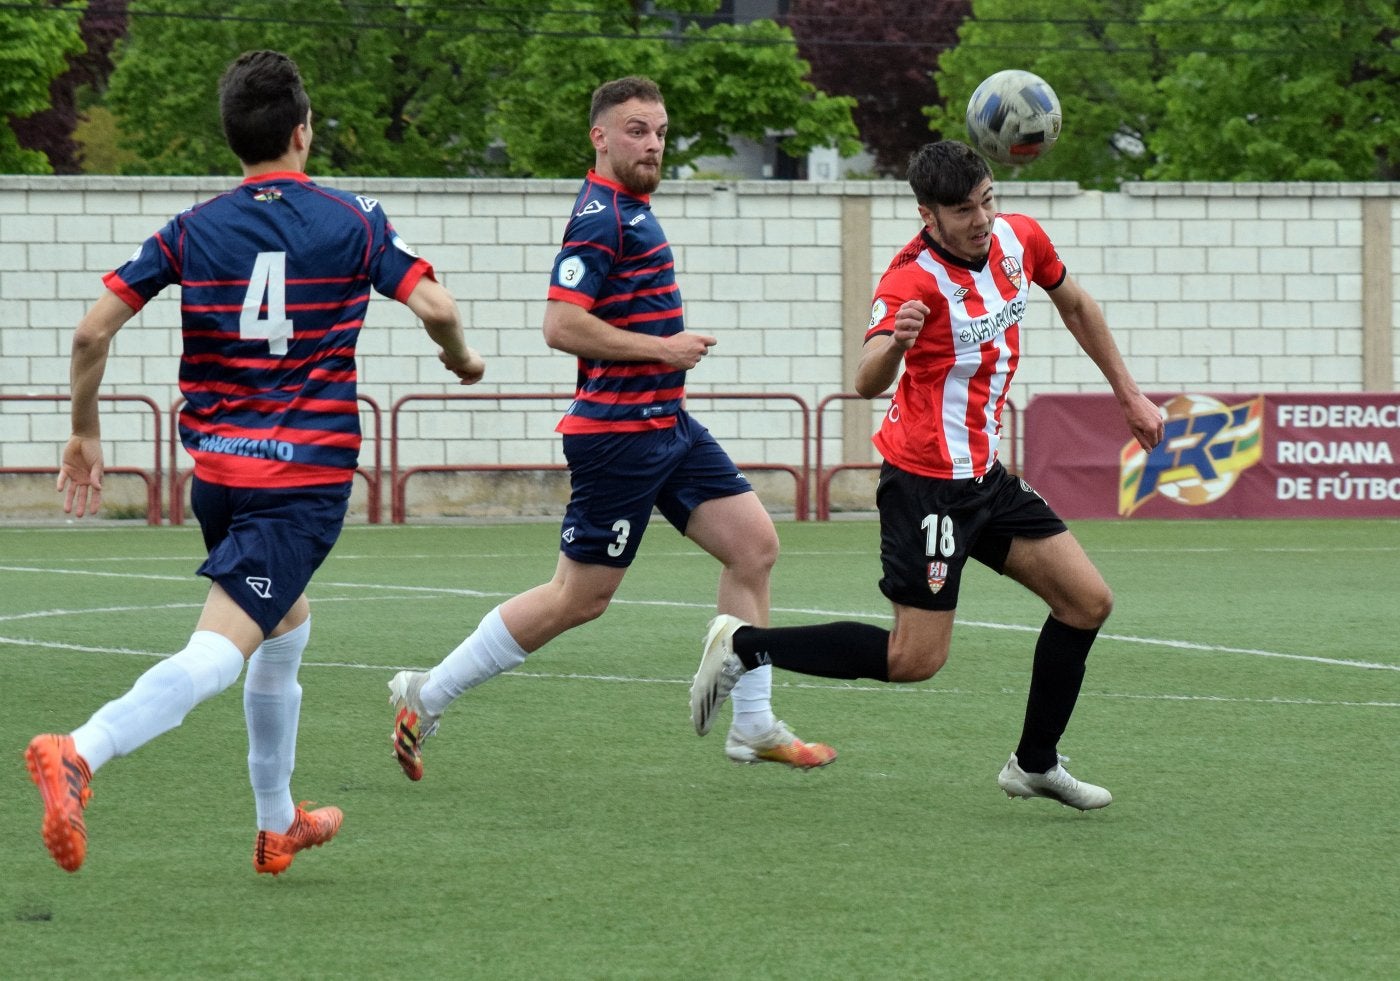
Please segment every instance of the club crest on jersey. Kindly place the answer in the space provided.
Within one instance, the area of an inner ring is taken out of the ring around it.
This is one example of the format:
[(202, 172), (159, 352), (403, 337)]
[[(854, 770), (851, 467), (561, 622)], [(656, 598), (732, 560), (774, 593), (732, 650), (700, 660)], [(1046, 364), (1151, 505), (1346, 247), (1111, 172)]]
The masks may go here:
[(1020, 290), (1022, 283), (1022, 269), (1020, 263), (1015, 257), (1008, 256), (1001, 259), (1001, 268), (1003, 273), (1014, 288)]
[(576, 212), (576, 216), (582, 216), (600, 213), (606, 210), (606, 206), (599, 201), (595, 200), (590, 200), (580, 211)]
[(261, 189), (253, 195), (254, 201), (265, 202), (274, 202), (282, 200), (282, 194), (280, 189), (275, 187), (270, 187)]
[(931, 593), (936, 594), (943, 588), (946, 583), (949, 567), (947, 562), (939, 560), (933, 560), (928, 563), (927, 582)]

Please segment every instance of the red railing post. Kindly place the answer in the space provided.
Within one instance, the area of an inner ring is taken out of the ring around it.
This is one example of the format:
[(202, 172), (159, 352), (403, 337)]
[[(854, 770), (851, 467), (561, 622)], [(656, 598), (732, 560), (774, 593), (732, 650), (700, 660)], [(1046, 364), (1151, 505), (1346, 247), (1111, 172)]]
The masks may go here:
[[(162, 477), (160, 459), (161, 427), (159, 406), (148, 396), (131, 394), (107, 394), (98, 396), (98, 400), (104, 402), (138, 402), (152, 409), (154, 460), (151, 470), (134, 467), (105, 467), (104, 472), (108, 474), (127, 474), (140, 476), (146, 484), (147, 525), (159, 525), (161, 521), (161, 489)], [(69, 394), (0, 394), (0, 401), (35, 401), (68, 402), (72, 400)], [(0, 473), (21, 474), (58, 474), (59, 467), (0, 467)]]
[[(568, 469), (564, 464), (443, 464), (401, 468), (399, 461), (399, 417), (406, 404), (419, 401), (469, 401), (574, 400), (574, 393), (551, 392), (531, 393), (417, 393), (401, 396), (390, 408), (390, 473), (391, 491), (390, 506), (391, 522), (398, 524), (406, 520), (406, 484), (409, 477), (422, 472), (468, 472), (553, 471)], [(801, 413), (801, 465), (797, 467), (785, 464), (736, 462), (742, 469), (784, 471), (793, 476), (796, 485), (795, 520), (808, 520), (810, 487), (810, 408), (799, 396), (789, 393), (730, 392), (693, 392), (687, 394), (686, 399), (778, 400), (795, 402)]]

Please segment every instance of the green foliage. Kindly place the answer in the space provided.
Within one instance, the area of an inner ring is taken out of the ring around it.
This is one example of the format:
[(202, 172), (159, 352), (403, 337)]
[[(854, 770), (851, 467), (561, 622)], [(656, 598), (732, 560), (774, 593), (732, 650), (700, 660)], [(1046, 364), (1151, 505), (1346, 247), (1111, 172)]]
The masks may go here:
[(1152, 141), (1156, 159), (1146, 176), (1162, 180), (1209, 179), (1273, 181), (1371, 180), (1400, 174), (1400, 119), (1395, 110), (1400, 71), (1396, 40), (1400, 33), (1400, 9), (1390, 0), (1314, 0), (1303, 13), (1293, 4), (1211, 0), (1164, 0), (1146, 5), (1145, 17), (1159, 22), (1153, 31), (1164, 49), (1200, 48), (1174, 58), (1172, 71), (1158, 84), (1164, 99), (1161, 135)]
[[(1400, 118), (1393, 110), (1400, 74), (1400, 11), (1388, 0), (1319, 0), (1304, 11), (1288, 0), (1089, 0), (1068, 10), (1056, 0), (976, 0), (957, 47), (941, 56), (937, 78), (948, 104), (925, 109), (933, 127), (960, 136), (967, 98), (981, 79), (1005, 67), (1021, 67), (1046, 77), (1061, 99), (1065, 125), (1058, 145), (1026, 173), (1036, 178), (1074, 180), (1085, 186), (1111, 188), (1123, 180), (1375, 180), (1400, 175)], [(1145, 150), (1139, 157), (1121, 151), (1124, 136), (1140, 141)]]
[(0, 173), (50, 173), (51, 166), (43, 153), (21, 147), (8, 123), (9, 119), (22, 119), (47, 109), (50, 104), (50, 84), (67, 68), (67, 55), (85, 50), (79, 31), (80, 9), (56, 7), (45, 0), (21, 0), (0, 7)]
[[(585, 12), (564, 1), (526, 7), (513, 0), (489, 0), (471, 5), (405, 0), (393, 5), (368, 5), (341, 0), (231, 0), (209, 16), (191, 16), (187, 0), (145, 0), (134, 14), (129, 38), (121, 50), (108, 101), (122, 122), (126, 144), (142, 158), (134, 173), (222, 173), (234, 166), (217, 124), (216, 85), (231, 53), (261, 47), (281, 49), (299, 61), (315, 111), (312, 169), (317, 172), (415, 176), (577, 176), (592, 162), (586, 116), (590, 93), (601, 81), (629, 74), (649, 74), (663, 86), (673, 121), (667, 161), (675, 166), (704, 153), (728, 153), (728, 136), (786, 133), (789, 153), (835, 143), (849, 154), (858, 148), (848, 100), (828, 98), (805, 81), (809, 66), (798, 57), (790, 33), (765, 20), (742, 26), (682, 26), (680, 17), (644, 14), (629, 0), (601, 0)], [(706, 15), (718, 9), (718, 0), (690, 0), (666, 5), (681, 15)]]

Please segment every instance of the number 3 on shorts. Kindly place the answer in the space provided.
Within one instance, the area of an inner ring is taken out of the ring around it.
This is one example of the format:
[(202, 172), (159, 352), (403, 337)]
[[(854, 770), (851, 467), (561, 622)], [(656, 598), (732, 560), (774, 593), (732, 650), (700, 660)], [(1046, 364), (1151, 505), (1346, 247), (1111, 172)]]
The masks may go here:
[(956, 551), (953, 521), (949, 515), (941, 516), (930, 514), (923, 519), (921, 526), (926, 535), (926, 554), (931, 557), (940, 556), (947, 558), (952, 557)]
[(626, 519), (620, 519), (613, 523), (612, 529), (618, 534), (616, 540), (607, 547), (607, 554), (612, 557), (618, 557), (622, 555), (626, 548), (630, 534), (630, 522)]

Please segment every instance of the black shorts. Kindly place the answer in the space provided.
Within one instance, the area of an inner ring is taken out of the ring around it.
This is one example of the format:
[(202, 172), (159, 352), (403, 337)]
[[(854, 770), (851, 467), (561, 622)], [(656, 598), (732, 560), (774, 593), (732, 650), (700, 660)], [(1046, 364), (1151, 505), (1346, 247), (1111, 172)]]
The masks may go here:
[(1013, 537), (1046, 538), (1067, 531), (1066, 525), (1023, 479), (1010, 475), (999, 461), (983, 477), (972, 479), (940, 479), (918, 476), (885, 463), (881, 469), (876, 498), (880, 517), (882, 577), (878, 588), (892, 602), (922, 610), (956, 610), (962, 570), (969, 557), (1002, 574)]

